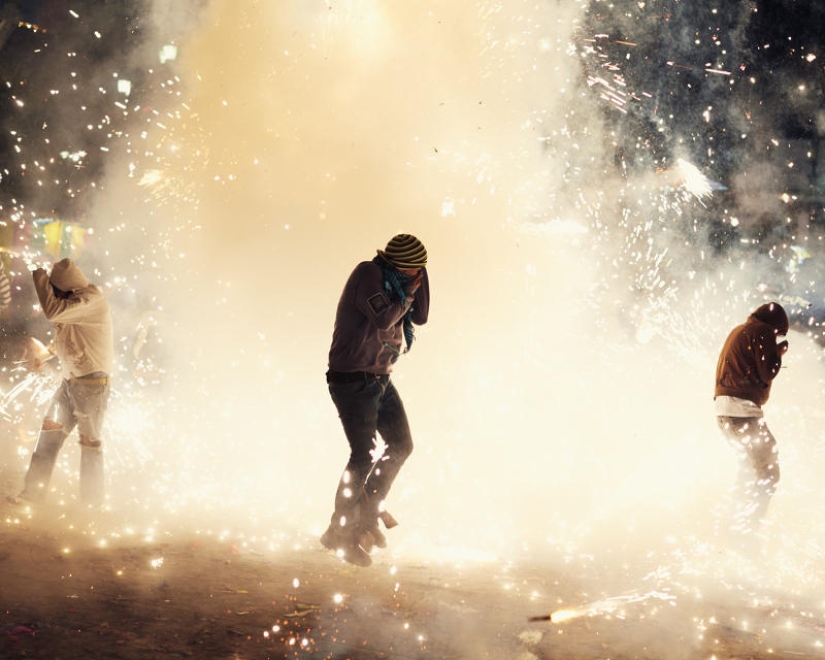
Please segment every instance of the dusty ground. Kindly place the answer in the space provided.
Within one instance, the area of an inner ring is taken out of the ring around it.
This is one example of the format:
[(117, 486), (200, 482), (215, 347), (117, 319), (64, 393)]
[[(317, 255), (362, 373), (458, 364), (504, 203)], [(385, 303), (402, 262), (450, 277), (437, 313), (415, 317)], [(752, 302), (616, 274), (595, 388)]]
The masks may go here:
[[(825, 658), (823, 617), (793, 594), (759, 594), (739, 585), (665, 572), (644, 573), (656, 563), (640, 558), (618, 574), (600, 566), (598, 557), (550, 561), (545, 567), (534, 562), (455, 565), (406, 560), (381, 550), (370, 568), (351, 567), (320, 548), (316, 541), (296, 533), (286, 549), (259, 551), (235, 539), (179, 532), (163, 541), (110, 532), (117, 524), (104, 513), (91, 517), (68, 506), (47, 506), (30, 514), (5, 502), (0, 507), (0, 658), (93, 658), (353, 658), (505, 658), (526, 659), (643, 658)], [(528, 621), (564, 609), (575, 610), (567, 621)]]
[[(505, 559), (471, 559), (473, 547), (442, 554), (425, 536), (420, 550), (408, 541), (417, 531), (404, 524), (389, 534), (390, 548), (376, 551), (371, 568), (352, 567), (319, 546), (316, 533), (275, 523), (249, 526), (276, 530), (260, 539), (202, 526), (182, 514), (155, 523), (120, 473), (111, 509), (94, 513), (82, 510), (71, 498), (76, 489), (76, 450), (70, 445), (49, 504), (31, 510), (0, 499), (0, 659), (37, 658), (53, 660), (194, 658), (236, 660), (272, 658), (494, 660), (692, 660), (825, 658), (825, 607), (821, 595), (821, 549), (807, 528), (793, 529), (793, 520), (774, 521), (782, 530), (755, 560), (730, 549), (687, 537), (673, 538), (668, 530), (684, 527), (678, 517), (637, 533), (646, 540), (628, 538), (625, 520), (589, 538), (586, 546), (566, 537), (539, 547), (513, 538), (513, 553)], [(17, 493), (34, 441), (35, 417), (0, 436), (0, 496)], [(209, 510), (212, 520), (235, 522), (245, 514)], [(193, 502), (195, 512), (213, 508), (215, 502)], [(797, 547), (808, 537), (810, 548)]]

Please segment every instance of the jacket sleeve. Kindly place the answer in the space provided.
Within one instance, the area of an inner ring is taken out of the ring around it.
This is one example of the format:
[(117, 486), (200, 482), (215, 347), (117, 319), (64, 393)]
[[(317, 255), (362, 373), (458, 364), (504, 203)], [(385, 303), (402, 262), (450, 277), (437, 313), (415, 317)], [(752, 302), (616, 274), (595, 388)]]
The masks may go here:
[(765, 383), (771, 383), (773, 379), (777, 376), (782, 365), (782, 360), (777, 348), (776, 335), (771, 328), (760, 328), (757, 334), (755, 350), (758, 373), (761, 380)]
[(95, 306), (100, 294), (92, 287), (75, 292), (68, 298), (59, 298), (54, 295), (49, 280), (49, 276), (44, 269), (38, 269), (32, 272), (34, 283), (42, 311), (46, 318), (55, 323), (68, 323), (79, 324), (88, 318), (90, 312)]
[(412, 322), (418, 325), (422, 325), (427, 322), (429, 313), (430, 296), (428, 272), (425, 267), (423, 270), (423, 281), (415, 293), (413, 305)]
[(353, 272), (355, 305), (368, 320), (370, 324), (380, 330), (388, 330), (397, 324), (414, 302), (413, 297), (408, 297), (403, 305), (399, 302), (392, 302), (384, 289), (383, 278), (380, 267), (370, 262), (363, 263)]

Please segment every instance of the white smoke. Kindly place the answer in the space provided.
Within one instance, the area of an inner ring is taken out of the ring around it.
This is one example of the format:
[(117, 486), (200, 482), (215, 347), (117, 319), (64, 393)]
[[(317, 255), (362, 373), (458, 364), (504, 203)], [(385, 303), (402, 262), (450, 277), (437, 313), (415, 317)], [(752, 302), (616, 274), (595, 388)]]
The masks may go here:
[[(153, 195), (115, 167), (93, 215), (128, 228), (106, 237), (112, 274), (128, 262), (136, 292), (160, 307), (169, 373), (165, 387), (128, 398), (135, 421), (127, 426), (127, 402), (113, 406), (112, 438), (122, 462), (113, 461), (113, 506), (146, 508), (156, 517), (183, 515), (264, 538), (292, 525), (313, 536), (324, 528), (348, 450), (323, 380), (335, 306), (348, 272), (398, 232), (416, 233), (429, 249), (432, 290), (431, 320), (393, 374), (410, 418), (416, 446), (387, 503), (403, 524), (391, 540), (399, 552), (495, 556), (515, 547), (530, 554), (658, 544), (666, 533), (706, 533), (714, 525), (710, 512), (732, 480), (733, 460), (715, 428), (711, 401), (716, 354), (727, 332), (750, 312), (759, 264), (741, 262), (717, 269), (702, 240), (690, 245), (679, 231), (691, 209), (655, 176), (625, 182), (610, 160), (598, 102), (584, 83), (577, 41), (585, 3), (390, 5), (367, 0), (338, 3), (240, 3), (215, 0), (192, 18), (175, 3), (160, 4), (156, 24), (196, 26), (178, 38), (181, 97), (171, 106), (161, 165), (138, 164), (138, 175), (159, 171)], [(771, 410), (786, 476), (775, 504), (783, 524), (796, 525), (811, 482), (793, 442), (810, 420), (806, 386), (820, 377), (807, 346), (795, 337)]]

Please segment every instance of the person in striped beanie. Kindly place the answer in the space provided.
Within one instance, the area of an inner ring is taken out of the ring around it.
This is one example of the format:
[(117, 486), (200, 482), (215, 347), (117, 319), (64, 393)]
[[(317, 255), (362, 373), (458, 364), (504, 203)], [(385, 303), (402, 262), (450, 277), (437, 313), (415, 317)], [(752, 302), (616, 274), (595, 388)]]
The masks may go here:
[[(409, 234), (397, 234), (372, 260), (359, 263), (348, 278), (337, 307), (326, 377), (330, 394), (339, 414), (350, 449), (350, 456), (337, 488), (331, 523), (320, 539), (324, 546), (341, 554), (346, 561), (363, 566), (370, 566), (372, 546), (386, 547), (386, 539), (379, 527), (379, 519), (388, 529), (397, 523), (386, 510), (384, 503), (394, 480), (413, 448), (411, 432), (403, 404), (390, 376), (394, 365), (401, 355), (410, 351), (414, 340), (414, 327), (428, 321), (430, 296), (426, 249), (419, 239)], [(373, 461), (373, 453), (377, 445), (377, 433), (386, 445), (383, 454)]]

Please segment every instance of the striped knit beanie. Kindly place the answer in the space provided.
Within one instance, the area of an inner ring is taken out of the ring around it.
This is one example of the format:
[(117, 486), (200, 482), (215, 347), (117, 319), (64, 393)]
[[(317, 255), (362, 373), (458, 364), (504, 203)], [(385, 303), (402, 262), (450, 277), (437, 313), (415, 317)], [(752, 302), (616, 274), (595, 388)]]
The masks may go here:
[(377, 253), (392, 266), (403, 269), (414, 268), (422, 268), (427, 266), (427, 252), (425, 247), (416, 237), (409, 234), (398, 234), (391, 239), (384, 250), (378, 250)]

